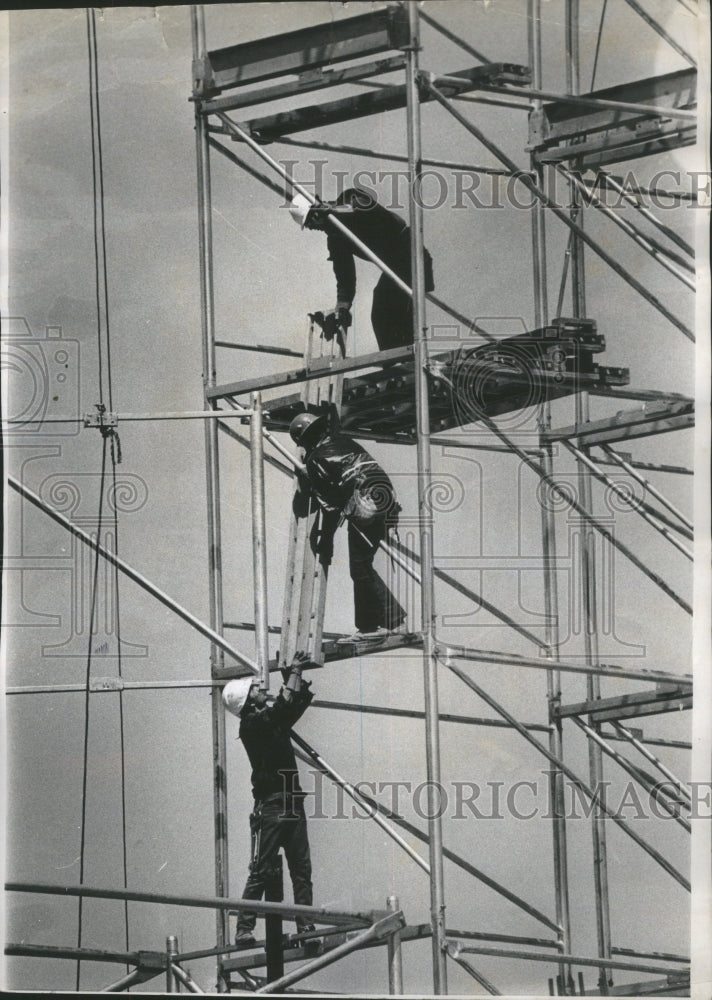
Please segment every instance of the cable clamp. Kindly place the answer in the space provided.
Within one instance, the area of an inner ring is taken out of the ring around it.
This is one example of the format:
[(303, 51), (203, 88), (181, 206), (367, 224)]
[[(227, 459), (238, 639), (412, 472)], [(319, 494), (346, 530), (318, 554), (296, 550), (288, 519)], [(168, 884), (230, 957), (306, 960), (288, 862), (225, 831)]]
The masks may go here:
[(104, 403), (95, 403), (96, 413), (84, 413), (83, 418), (83, 424), (85, 428), (98, 428), (104, 439), (110, 439), (112, 459), (116, 464), (121, 464), (122, 456), (120, 439), (117, 431), (119, 414), (107, 411)]

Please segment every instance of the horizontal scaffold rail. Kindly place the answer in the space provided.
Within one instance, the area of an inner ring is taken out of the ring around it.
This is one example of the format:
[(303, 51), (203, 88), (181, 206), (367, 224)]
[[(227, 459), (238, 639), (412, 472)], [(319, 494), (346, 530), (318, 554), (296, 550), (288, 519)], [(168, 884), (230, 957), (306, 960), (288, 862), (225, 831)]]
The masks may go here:
[(637, 670), (606, 664), (582, 664), (546, 659), (536, 659), (515, 654), (489, 650), (482, 650), (469, 648), (439, 641), (436, 650), (439, 659), (446, 663), (451, 660), (460, 659), (496, 665), (508, 665), (527, 668), (600, 675), (615, 678), (679, 685), (684, 689), (691, 690), (693, 681), (690, 675), (678, 676), (669, 672), (652, 670)]
[(293, 904), (247, 900), (237, 897), (225, 897), (160, 893), (82, 885), (67, 886), (48, 883), (34, 883), (8, 880), (5, 885), (6, 891), (28, 893), (56, 895), (71, 897), (98, 898), (183, 906), (193, 908), (228, 910), (250, 910), (262, 915), (280, 915), (288, 919), (304, 917), (313, 923), (359, 925), (367, 927), (389, 914), (384, 910), (358, 911), (351, 912), (320, 907)]
[(652, 965), (648, 963), (627, 962), (616, 959), (608, 959), (571, 955), (563, 955), (552, 956), (551, 954), (526, 951), (516, 951), (509, 949), (501, 949), (475, 945), (464, 945), (458, 941), (448, 941), (448, 950), (453, 952), (453, 956), (463, 954), (475, 954), (506, 958), (516, 958), (525, 960), (551, 963), (564, 960), (570, 964), (575, 965), (644, 972), (663, 974), (667, 973), (676, 976), (680, 975), (680, 969), (667, 969), (658, 965)]
[(667, 107), (678, 112), (692, 109), (696, 100), (697, 71), (690, 68), (580, 95), (582, 100), (588, 99), (653, 106), (659, 111), (646, 116), (644, 112), (575, 106), (565, 100), (545, 104), (530, 115), (529, 145), (537, 162), (556, 162), (576, 157), (582, 169), (628, 160), (666, 149), (686, 146), (696, 142), (696, 122), (661, 116), (659, 112)]

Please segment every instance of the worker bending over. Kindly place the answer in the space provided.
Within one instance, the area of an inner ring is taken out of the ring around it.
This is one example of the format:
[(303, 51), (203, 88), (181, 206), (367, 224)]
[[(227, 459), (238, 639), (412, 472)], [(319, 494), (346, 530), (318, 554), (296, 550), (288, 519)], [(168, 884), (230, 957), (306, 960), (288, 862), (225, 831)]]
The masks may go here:
[[(380, 205), (372, 194), (360, 188), (348, 188), (333, 201), (312, 206), (305, 196), (298, 194), (293, 199), (290, 210), (293, 217), (304, 228), (326, 232), (328, 249), (336, 280), (337, 301), (333, 312), (326, 317), (325, 332), (333, 337), (340, 329), (344, 334), (351, 323), (351, 310), (356, 288), (355, 255), (365, 260), (369, 259), (330, 221), (329, 212), (336, 217), (410, 288), (412, 288), (410, 228), (399, 216)], [(380, 351), (413, 344), (412, 298), (383, 272), (374, 289), (371, 314), (372, 326)], [(434, 289), (432, 258), (426, 249), (424, 253), (425, 289), (428, 293)]]
[(348, 536), (350, 573), (353, 583), (356, 633), (338, 641), (344, 643), (378, 642), (403, 625), (407, 614), (373, 567), (373, 559), (380, 542), (386, 538), (389, 526), (395, 526), (400, 508), (390, 479), (381, 467), (363, 447), (346, 434), (329, 431), (327, 416), (305, 412), (294, 418), (290, 426), (290, 433), (295, 443), (304, 449), (305, 472), (301, 477), (303, 486), (312, 492), (324, 513), (322, 521), (322, 544), (330, 556), (333, 533), (344, 519), (348, 520)]
[[(302, 679), (302, 668), (310, 665), (304, 654), (298, 653), (291, 667), (283, 671), (284, 683), (272, 705), (267, 704), (267, 694), (259, 685), (259, 679), (249, 677), (232, 680), (224, 687), (222, 697), (226, 710), (240, 719), (239, 735), (250, 761), (254, 808), (250, 816), (251, 856), (247, 881), (242, 895), (243, 899), (260, 900), (270, 879), (279, 871), (277, 859), (280, 848), (284, 851), (291, 879), (295, 904), (312, 906), (311, 862), (304, 803), (290, 732), (313, 699), (308, 683)], [(238, 918), (235, 944), (244, 948), (253, 946), (256, 913), (241, 911)], [(296, 917), (298, 934), (314, 931), (314, 926), (307, 918)]]

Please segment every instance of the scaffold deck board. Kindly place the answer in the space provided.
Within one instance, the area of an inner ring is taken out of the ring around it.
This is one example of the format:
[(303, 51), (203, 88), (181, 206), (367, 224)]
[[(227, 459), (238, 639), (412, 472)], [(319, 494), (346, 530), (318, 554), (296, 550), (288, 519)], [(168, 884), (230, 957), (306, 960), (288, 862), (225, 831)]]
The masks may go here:
[(587, 715), (599, 722), (623, 719), (664, 713), (670, 711), (677, 711), (692, 708), (692, 695), (688, 688), (662, 686), (653, 690), (561, 706), (553, 713), (560, 718), (583, 715)]
[[(582, 169), (628, 160), (666, 149), (683, 147), (696, 142), (696, 126), (694, 122), (677, 121), (655, 115), (648, 116), (632, 111), (601, 108), (585, 108), (558, 101), (545, 104), (530, 115), (529, 147), (539, 163), (557, 162), (576, 156)], [(693, 68), (685, 69), (587, 93), (583, 96), (605, 100), (645, 104), (682, 109), (693, 109), (696, 99), (697, 74)]]
[[(653, 996), (676, 997), (690, 997), (690, 973), (682, 973), (678, 976), (670, 976), (662, 979), (610, 987), (606, 994), (610, 996), (648, 997)], [(602, 996), (600, 990), (587, 990), (581, 995), (588, 996)]]
[(543, 434), (543, 440), (556, 441), (569, 438), (578, 438), (588, 446), (622, 441), (692, 427), (695, 421), (695, 405), (693, 399), (663, 399), (645, 402), (643, 407), (628, 411), (620, 411), (611, 417), (576, 425), (553, 429)]
[[(353, 643), (344, 643), (334, 639), (325, 640), (322, 644), (322, 652), (324, 663), (326, 663), (397, 650), (404, 648), (421, 648), (423, 643), (422, 633), (418, 632), (403, 633), (399, 632), (392, 634), (377, 642)], [(230, 679), (234, 677), (251, 676), (249, 669), (236, 664), (234, 668), (227, 668), (219, 674), (221, 678)], [(281, 669), (279, 659), (275, 658), (269, 661), (269, 669), (271, 673)]]
[(392, 6), (341, 20), (335, 20), (210, 51), (198, 69), (198, 83), (203, 93), (215, 93), (231, 87), (242, 86), (290, 74), (304, 73), (334, 63), (368, 56), (400, 48), (408, 44), (407, 14), (400, 6)]
[[(347, 940), (351, 935), (359, 932), (355, 931), (335, 934), (331, 934), (319, 942), (319, 950), (311, 953), (301, 946), (296, 946), (287, 938), (283, 953), (285, 964), (300, 961), (306, 961), (318, 955), (326, 954)], [(239, 953), (234, 957), (225, 960), (221, 968), (227, 973), (264, 967), (266, 962), (266, 955), (263, 941), (257, 941), (255, 947)], [(432, 932), (429, 924), (417, 924), (403, 927), (398, 934), (402, 942), (431, 938)], [(382, 946), (387, 943), (385, 939), (368, 941), (362, 948), (373, 948)]]
[[(433, 355), (428, 363), (430, 426), (433, 433), (471, 424), (501, 414), (530, 407), (584, 390), (600, 389), (628, 384), (629, 369), (607, 367), (594, 363), (593, 355), (605, 349), (605, 339), (596, 333), (592, 321), (582, 320), (573, 325), (570, 321), (474, 347), (465, 345), (454, 351)], [(382, 435), (395, 442), (411, 443), (416, 437), (415, 386), (415, 361), (410, 357), (403, 361), (382, 366), (376, 371), (346, 379), (344, 385), (341, 424), (345, 431), (357, 437)], [(274, 430), (287, 430), (291, 421), (303, 408), (297, 394), (265, 401), (265, 425)]]

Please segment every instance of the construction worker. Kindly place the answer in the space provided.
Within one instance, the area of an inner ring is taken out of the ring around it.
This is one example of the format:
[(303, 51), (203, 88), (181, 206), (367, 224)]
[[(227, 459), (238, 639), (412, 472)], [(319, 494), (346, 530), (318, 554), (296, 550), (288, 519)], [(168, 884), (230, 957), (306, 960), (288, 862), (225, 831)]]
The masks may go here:
[[(369, 259), (330, 221), (329, 212), (337, 218), (399, 277), (412, 288), (410, 228), (399, 216), (380, 205), (372, 194), (360, 188), (348, 188), (332, 202), (323, 202), (314, 207), (301, 193), (295, 196), (289, 209), (293, 217), (303, 228), (326, 232), (328, 249), (336, 280), (336, 304), (334, 310), (326, 316), (324, 329), (328, 339), (341, 331), (345, 334), (352, 321), (351, 310), (356, 288), (355, 255), (363, 259)], [(382, 351), (413, 343), (412, 298), (383, 272), (375, 287), (372, 301), (371, 320), (378, 347)], [(425, 249), (424, 258), (426, 292), (434, 289), (432, 257)]]
[[(304, 804), (290, 732), (313, 699), (309, 683), (302, 679), (302, 669), (310, 664), (304, 654), (297, 653), (291, 667), (283, 671), (284, 684), (271, 706), (256, 677), (232, 679), (223, 690), (222, 699), (226, 710), (240, 719), (239, 735), (250, 761), (254, 808), (250, 816), (251, 854), (249, 873), (241, 898), (260, 900), (269, 882), (281, 869), (277, 860), (280, 847), (284, 851), (292, 883), (295, 904), (312, 906), (311, 863)], [(240, 911), (234, 943), (243, 948), (254, 946), (255, 913)], [(307, 919), (298, 917), (296, 922), (299, 935), (314, 931), (314, 925)], [(318, 943), (313, 937), (310, 944)]]
[(405, 621), (406, 613), (373, 567), (374, 557), (380, 542), (386, 538), (389, 527), (395, 525), (400, 507), (396, 499), (391, 481), (382, 468), (364, 448), (343, 432), (329, 430), (329, 416), (305, 412), (294, 418), (290, 426), (290, 434), (297, 445), (304, 449), (305, 472), (301, 475), (303, 486), (312, 491), (324, 514), (322, 529), (323, 543), (329, 552), (334, 531), (344, 520), (348, 520), (348, 536), (350, 573), (353, 583), (356, 633), (337, 641), (357, 644), (383, 641), (390, 633), (399, 629)]

